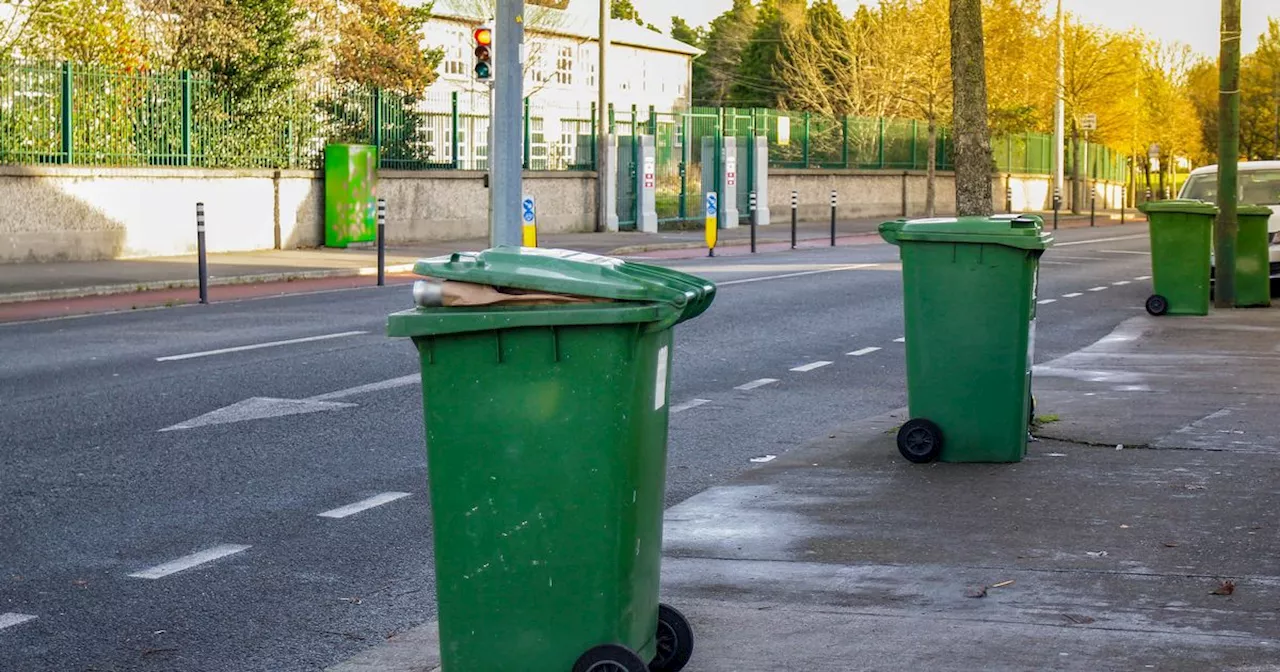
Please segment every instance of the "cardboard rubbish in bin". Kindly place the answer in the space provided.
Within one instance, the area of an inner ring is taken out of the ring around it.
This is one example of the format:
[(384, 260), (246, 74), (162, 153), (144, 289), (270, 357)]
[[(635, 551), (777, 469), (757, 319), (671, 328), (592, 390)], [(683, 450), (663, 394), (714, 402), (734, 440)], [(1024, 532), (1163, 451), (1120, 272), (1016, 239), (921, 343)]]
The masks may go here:
[(534, 306), (610, 302), (612, 299), (541, 292), (450, 280), (423, 280), (415, 284), (414, 292), (418, 305), (428, 307)]

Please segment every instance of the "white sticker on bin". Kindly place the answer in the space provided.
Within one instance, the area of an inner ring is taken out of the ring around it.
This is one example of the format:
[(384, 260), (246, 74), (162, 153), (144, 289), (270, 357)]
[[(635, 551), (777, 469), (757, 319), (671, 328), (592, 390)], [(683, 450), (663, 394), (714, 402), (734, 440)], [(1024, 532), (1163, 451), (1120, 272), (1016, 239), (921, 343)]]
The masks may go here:
[(663, 346), (658, 353), (655, 388), (655, 405), (654, 410), (660, 410), (666, 405), (667, 395), (668, 359), (668, 346)]

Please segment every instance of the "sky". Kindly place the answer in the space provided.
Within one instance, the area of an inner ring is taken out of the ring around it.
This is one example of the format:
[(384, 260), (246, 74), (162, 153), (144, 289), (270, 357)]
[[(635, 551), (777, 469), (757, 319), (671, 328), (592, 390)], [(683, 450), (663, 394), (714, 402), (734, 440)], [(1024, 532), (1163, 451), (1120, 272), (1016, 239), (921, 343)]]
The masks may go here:
[[(1188, 44), (1197, 52), (1206, 56), (1217, 56), (1220, 1), (1216, 0), (1062, 0), (1063, 11), (1077, 14), (1089, 23), (1094, 23), (1120, 30), (1136, 27), (1164, 41), (1178, 41)], [(733, 0), (632, 0), (642, 17), (666, 31), (670, 30), (670, 17), (677, 14), (694, 25), (704, 25), (731, 6)], [(1242, 0), (1243, 53), (1250, 53), (1256, 48), (1258, 35), (1265, 31), (1267, 15), (1280, 19), (1280, 0)], [(874, 4), (874, 0), (836, 0), (848, 15), (860, 4)], [(1046, 2), (1053, 9), (1053, 0)]]

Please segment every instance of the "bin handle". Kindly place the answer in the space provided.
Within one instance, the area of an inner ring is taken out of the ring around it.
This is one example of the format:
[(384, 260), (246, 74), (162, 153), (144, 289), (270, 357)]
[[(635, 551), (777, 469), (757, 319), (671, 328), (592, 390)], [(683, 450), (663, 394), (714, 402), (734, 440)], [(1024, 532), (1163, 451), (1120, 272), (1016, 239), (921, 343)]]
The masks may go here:
[(465, 259), (470, 265), (484, 266), (483, 262), (480, 259), (478, 254), (473, 252), (453, 252), (450, 256), (449, 264), (456, 264), (460, 263)]

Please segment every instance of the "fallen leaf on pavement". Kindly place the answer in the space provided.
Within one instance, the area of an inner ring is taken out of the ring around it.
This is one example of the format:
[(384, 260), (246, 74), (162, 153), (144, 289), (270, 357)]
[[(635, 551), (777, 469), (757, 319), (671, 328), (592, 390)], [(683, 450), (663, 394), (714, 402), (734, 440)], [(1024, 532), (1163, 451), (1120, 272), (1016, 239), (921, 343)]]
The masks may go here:
[(1231, 580), (1225, 580), (1220, 582), (1219, 586), (1210, 593), (1211, 595), (1228, 596), (1233, 594), (1235, 589), (1235, 583)]
[(1075, 624), (1089, 624), (1095, 622), (1096, 619), (1088, 616), (1075, 614), (1063, 614), (1064, 618), (1068, 621)]
[(1180, 544), (1177, 542), (1164, 542), (1163, 544), (1165, 547), (1172, 548), (1178, 547)]
[(1090, 557), (1097, 558), (1105, 557), (1108, 555), (1107, 551), (1103, 550), (1105, 551), (1087, 552), (1086, 551), (1086, 555)]
[(971, 589), (966, 592), (966, 597), (973, 598), (982, 598), (986, 597), (987, 593), (987, 586), (983, 586), (975, 589)]

